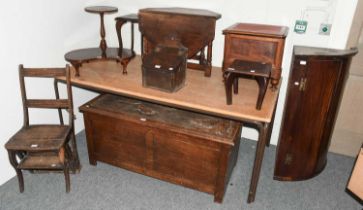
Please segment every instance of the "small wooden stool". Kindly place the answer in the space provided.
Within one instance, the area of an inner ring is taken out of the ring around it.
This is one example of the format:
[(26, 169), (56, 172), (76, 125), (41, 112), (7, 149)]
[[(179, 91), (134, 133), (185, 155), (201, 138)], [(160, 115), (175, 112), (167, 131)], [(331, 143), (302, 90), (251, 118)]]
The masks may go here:
[(256, 109), (260, 111), (262, 104), (269, 82), (271, 73), (272, 66), (273, 65), (259, 62), (248, 61), (242, 60), (234, 60), (231, 65), (224, 70), (224, 77), (225, 87), (226, 93), (227, 105), (232, 105), (232, 86), (235, 94), (239, 93), (238, 92), (238, 77), (250, 77), (255, 78), (259, 86), (259, 93), (256, 105)]

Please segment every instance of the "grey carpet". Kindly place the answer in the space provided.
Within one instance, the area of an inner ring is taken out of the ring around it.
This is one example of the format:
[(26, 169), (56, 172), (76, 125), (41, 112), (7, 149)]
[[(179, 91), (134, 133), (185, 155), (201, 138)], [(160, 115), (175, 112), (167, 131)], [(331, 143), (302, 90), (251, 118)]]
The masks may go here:
[(179, 209), (186, 210), (237, 210), (241, 209), (256, 210), (274, 209), (279, 210), (312, 210), (316, 209), (331, 210), (349, 210), (360, 209), (363, 207), (345, 192), (345, 187), (354, 161), (351, 157), (333, 154), (329, 154), (327, 167), (320, 175), (307, 181), (295, 182), (281, 182), (272, 180), (274, 163), (275, 146), (266, 149), (255, 203), (250, 204), (246, 203), (250, 177), (256, 143), (245, 139), (241, 141), (238, 161), (233, 173), (222, 204), (214, 203), (213, 196), (208, 194), (154, 179), (106, 164), (99, 162), (96, 167), (89, 165), (84, 132), (77, 135), (82, 166), (81, 174), (71, 175), (71, 192), (66, 195), (65, 190), (64, 178), (62, 174), (35, 174), (25, 173), (25, 193), (19, 194), (17, 179), (13, 178), (0, 187), (0, 210), (29, 209), (33, 210), (68, 209), (108, 209), (169, 210)]

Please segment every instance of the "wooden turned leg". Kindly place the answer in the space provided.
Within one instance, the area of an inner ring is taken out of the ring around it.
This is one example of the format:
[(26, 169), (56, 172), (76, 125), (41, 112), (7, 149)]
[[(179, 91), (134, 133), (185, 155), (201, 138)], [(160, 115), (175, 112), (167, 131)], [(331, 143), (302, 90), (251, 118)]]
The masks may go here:
[(78, 77), (80, 76), (79, 72), (79, 68), (83, 65), (81, 63), (75, 62), (71, 62), (72, 65), (75, 69), (75, 76)]
[(121, 20), (117, 20), (116, 23), (115, 28), (116, 26), (116, 31), (118, 39), (119, 45), (119, 52), (121, 51), (122, 53), (123, 45), (121, 33), (121, 29), (123, 25), (124, 24), (128, 21)]
[(233, 90), (234, 94), (238, 94), (238, 77), (236, 77), (233, 82)]
[(262, 77), (256, 76), (256, 79), (259, 86), (259, 93), (256, 105), (256, 109), (259, 110), (260, 110), (262, 105), (263, 101), (268, 85), (268, 80), (264, 77)]
[(19, 187), (20, 193), (23, 193), (24, 189), (24, 184), (23, 175), (21, 169), (17, 169), (18, 163), (16, 159), (16, 152), (14, 151), (8, 150), (8, 154), (10, 163), (14, 168), (16, 172), (18, 180)]
[(122, 68), (122, 72), (125, 76), (127, 73), (127, 66), (130, 60), (131, 59), (123, 59), (119, 62), (121, 62)]
[(231, 105), (232, 103), (232, 84), (234, 80), (234, 77), (232, 73), (228, 72), (227, 73), (226, 72), (224, 76), (225, 78), (225, 85), (226, 97), (226, 101), (227, 105)]

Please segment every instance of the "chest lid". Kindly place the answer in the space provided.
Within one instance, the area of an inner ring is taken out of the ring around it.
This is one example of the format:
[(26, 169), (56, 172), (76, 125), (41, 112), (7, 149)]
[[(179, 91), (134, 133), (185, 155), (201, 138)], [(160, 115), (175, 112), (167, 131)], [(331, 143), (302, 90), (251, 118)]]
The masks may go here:
[(235, 121), (194, 112), (179, 109), (130, 98), (108, 94), (104, 94), (94, 99), (79, 108), (83, 112), (97, 113), (123, 119), (134, 119), (138, 121), (144, 121), (145, 123), (155, 125), (159, 128), (165, 126), (171, 129), (182, 131), (189, 134), (199, 134), (227, 144), (233, 144), (235, 135), (239, 134), (241, 123)]

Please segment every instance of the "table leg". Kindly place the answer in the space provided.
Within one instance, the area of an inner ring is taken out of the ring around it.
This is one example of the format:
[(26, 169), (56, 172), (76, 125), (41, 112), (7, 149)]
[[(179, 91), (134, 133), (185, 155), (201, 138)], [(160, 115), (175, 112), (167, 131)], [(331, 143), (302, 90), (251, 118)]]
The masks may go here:
[(207, 65), (205, 71), (205, 75), (206, 77), (210, 77), (211, 75), (211, 71), (212, 63), (211, 65), (212, 57), (212, 42), (210, 42), (207, 47)]
[(75, 76), (78, 77), (80, 76), (79, 69), (82, 65), (82, 63), (76, 62), (70, 62), (75, 69)]
[(136, 54), (134, 50), (134, 24), (135, 23), (131, 22), (131, 46), (132, 56), (134, 57)]
[(100, 13), (100, 33), (101, 37), (100, 46), (99, 46), (102, 51), (102, 54), (105, 54), (107, 48), (107, 44), (105, 38), (106, 32), (105, 34), (104, 19), (104, 13)]
[(130, 58), (124, 58), (120, 60), (120, 62), (122, 66), (122, 72), (123, 74), (127, 74), (127, 66), (130, 61), (132, 58), (133, 57), (128, 57)]
[(249, 203), (254, 202), (255, 198), (256, 191), (261, 169), (265, 146), (267, 141), (269, 125), (269, 123), (265, 123), (260, 122), (256, 123), (257, 127), (258, 127), (259, 133), (259, 139), (258, 139), (254, 162), (252, 175), (251, 178), (249, 191), (247, 203)]
[(117, 20), (116, 23), (116, 31), (118, 39), (119, 45), (119, 56), (122, 57), (123, 43), (121, 35), (121, 29), (123, 24), (127, 22), (123, 20)]

